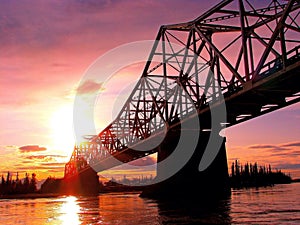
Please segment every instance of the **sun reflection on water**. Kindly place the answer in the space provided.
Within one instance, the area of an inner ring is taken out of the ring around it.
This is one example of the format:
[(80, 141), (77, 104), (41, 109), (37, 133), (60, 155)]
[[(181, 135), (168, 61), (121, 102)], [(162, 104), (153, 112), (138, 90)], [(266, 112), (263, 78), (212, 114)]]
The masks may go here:
[(78, 206), (77, 198), (73, 196), (69, 196), (64, 199), (65, 202), (62, 205), (60, 209), (60, 214), (62, 215), (58, 218), (61, 220), (62, 224), (68, 225), (70, 224), (74, 225), (81, 224), (79, 217), (80, 209), (81, 211), (79, 204)]

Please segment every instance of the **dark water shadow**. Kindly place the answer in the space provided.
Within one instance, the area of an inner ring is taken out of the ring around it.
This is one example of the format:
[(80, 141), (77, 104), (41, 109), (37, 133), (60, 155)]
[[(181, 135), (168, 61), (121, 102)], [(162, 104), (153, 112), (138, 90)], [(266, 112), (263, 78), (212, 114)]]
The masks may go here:
[(136, 194), (123, 194), (107, 194), (96, 197), (80, 198), (76, 201), (81, 210), (78, 212), (79, 220), (84, 224), (97, 224), (95, 223), (110, 224), (138, 225), (142, 224), (147, 225), (184, 225), (219, 224), (231, 224), (232, 218), (230, 217), (231, 203), (230, 197), (220, 200), (189, 199), (175, 198), (166, 200), (157, 200), (141, 198)]
[(187, 199), (165, 200), (152, 200), (157, 203), (158, 211), (158, 218), (159, 224), (163, 225), (178, 224), (183, 225), (216, 224), (231, 224), (230, 207), (231, 201), (229, 196), (227, 199), (219, 200), (203, 200)]

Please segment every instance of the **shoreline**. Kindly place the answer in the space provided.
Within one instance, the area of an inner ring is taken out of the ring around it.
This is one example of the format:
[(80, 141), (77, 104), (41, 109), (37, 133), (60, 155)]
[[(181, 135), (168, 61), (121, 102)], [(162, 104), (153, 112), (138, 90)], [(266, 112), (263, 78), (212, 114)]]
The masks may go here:
[(4, 195), (0, 195), (0, 199), (28, 199), (45, 198), (53, 198), (62, 196), (66, 196), (61, 194), (48, 193), (50, 194), (35, 193), (31, 193), (29, 194), (20, 194)]
[[(0, 200), (7, 199), (28, 199), (47, 198), (53, 198), (69, 196), (85, 196), (85, 195), (68, 195), (60, 193), (32, 193), (28, 194), (20, 194), (4, 195), (0, 195)], [(116, 190), (110, 189), (110, 190), (100, 191), (96, 196), (99, 196), (103, 194), (120, 193), (125, 193), (123, 194), (130, 193), (139, 193), (142, 191), (141, 190), (132, 189), (134, 190), (122, 189), (114, 189)], [(285, 184), (300, 183), (300, 179), (295, 179), (290, 182)], [(251, 186), (247, 187), (243, 187), (248, 189), (251, 188), (258, 188), (254, 186)], [(238, 188), (230, 187), (233, 189), (244, 189), (242, 188)], [(277, 184), (273, 184), (272, 186), (279, 185)], [(258, 186), (261, 187), (265, 187), (263, 186)], [(87, 195), (86, 196), (90, 196), (91, 195)]]

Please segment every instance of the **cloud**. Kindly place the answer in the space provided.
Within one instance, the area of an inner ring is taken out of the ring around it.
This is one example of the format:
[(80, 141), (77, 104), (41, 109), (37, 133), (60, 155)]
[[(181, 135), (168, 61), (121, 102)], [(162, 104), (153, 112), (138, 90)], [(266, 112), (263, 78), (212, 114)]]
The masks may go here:
[(48, 148), (37, 146), (39, 145), (28, 145), (20, 147), (19, 146), (19, 150), (22, 152), (33, 152), (46, 151), (47, 149)]
[(118, 169), (112, 169), (101, 172), (101, 176), (105, 178), (110, 179), (111, 177), (118, 178), (123, 178), (125, 174), (126, 176), (127, 177), (136, 178), (142, 175), (145, 176), (152, 176), (156, 174), (155, 170), (155, 166), (151, 166), (151, 169), (146, 169), (148, 170), (140, 169), (143, 167), (138, 167), (134, 169), (124, 169), (123, 167)]
[(24, 157), (26, 158), (24, 159), (35, 160), (42, 161), (46, 162), (53, 161), (57, 158), (67, 158), (67, 156), (57, 155), (29, 155)]
[(270, 156), (276, 156), (289, 157), (293, 158), (294, 156), (294, 158), (299, 156), (300, 158), (300, 150), (295, 149), (297, 148), (292, 148), (295, 146), (292, 146), (291, 148), (281, 152), (276, 152), (276, 151), (273, 153), (271, 152)]
[(289, 143), (283, 144), (280, 146), (285, 147), (300, 147), (300, 142), (291, 142)]
[(60, 173), (64, 171), (60, 168), (58, 167), (56, 168), (48, 169), (47, 172), (50, 173)]
[(43, 160), (44, 159), (49, 157), (45, 155), (29, 155), (31, 156), (27, 156), (24, 158), (32, 160), (37, 159)]
[(282, 143), (274, 145), (266, 144), (252, 145), (247, 148), (252, 149), (262, 149), (266, 150), (270, 152), (276, 152), (272, 154), (270, 155), (272, 156), (284, 156), (288, 157), (294, 155), (294, 156), (298, 156), (300, 152), (300, 151), (295, 150), (292, 148), (296, 147), (300, 147), (300, 142), (291, 142), (287, 143)]
[(300, 169), (300, 164), (298, 163), (294, 164), (277, 164), (276, 167), (278, 167), (280, 169)]
[(63, 165), (59, 166), (55, 165), (52, 166), (48, 165), (42, 166), (44, 165), (39, 165), (41, 166), (29, 167), (19, 167), (17, 168), (19, 172), (24, 171), (22, 172), (27, 171), (32, 171), (47, 170), (45, 171), (52, 170), (56, 170), (58, 172), (63, 171), (64, 166)]
[(55, 162), (51, 163), (43, 163), (42, 166), (46, 166), (47, 168), (52, 167), (50, 168), (55, 168), (59, 167), (60, 168), (64, 168), (65, 167), (65, 163), (64, 162), (58, 163), (60, 162)]
[(56, 68), (62, 68), (63, 69), (71, 67), (70, 66), (70, 65), (66, 63), (62, 63), (56, 62), (55, 63), (51, 63), (50, 66)]
[(251, 149), (267, 149), (275, 147), (272, 145), (267, 145), (261, 144), (259, 145), (252, 145), (248, 147)]
[(300, 156), (300, 151), (299, 147), (300, 143), (296, 138), (296, 141), (288, 142), (259, 144), (242, 147), (244, 146), (239, 147), (240, 151), (228, 152), (228, 163), (230, 167), (235, 158), (239, 158), (241, 163), (252, 162), (258, 162), (259, 165), (271, 164), (272, 168), (277, 168), (282, 170), (286, 173), (290, 173), (293, 178), (300, 178), (300, 166), (299, 162)]
[(18, 171), (35, 171), (42, 170), (57, 169), (61, 169), (61, 172), (65, 166), (65, 163), (52, 162), (48, 162), (46, 163), (42, 163), (38, 165), (33, 166), (29, 164), (28, 166), (20, 164), (16, 165), (17, 166), (16, 169)]
[(7, 146), (3, 145), (0, 145), (0, 155), (5, 153), (14, 152), (17, 148), (18, 150), (18, 147), (13, 145), (5, 145)]
[(156, 164), (156, 160), (152, 157), (143, 157), (145, 158), (141, 158), (136, 160), (129, 163), (128, 163), (129, 165), (138, 166), (146, 166)]
[(229, 159), (228, 157), (228, 162), (239, 160), (239, 158), (237, 157), (230, 157)]
[(252, 145), (247, 148), (252, 149), (268, 149), (276, 151), (288, 150), (287, 149), (281, 146), (276, 145), (260, 144), (258, 145)]
[(91, 80), (86, 80), (85, 82), (80, 85), (77, 89), (77, 94), (87, 94), (94, 93), (100, 90), (104, 90), (102, 88), (103, 83), (101, 82), (98, 83), (98, 82)]

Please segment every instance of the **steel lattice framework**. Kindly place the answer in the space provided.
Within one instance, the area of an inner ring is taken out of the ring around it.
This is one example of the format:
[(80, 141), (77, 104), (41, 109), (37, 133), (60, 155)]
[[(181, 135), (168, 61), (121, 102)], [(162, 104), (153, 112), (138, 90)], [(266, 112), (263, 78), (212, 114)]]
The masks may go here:
[(132, 147), (146, 140), (155, 133), (162, 132), (174, 124), (177, 119), (183, 120), (189, 118), (196, 108), (201, 122), (201, 129), (210, 129), (210, 122), (206, 123), (211, 109), (218, 106), (221, 102), (225, 102), (227, 111), (226, 121), (221, 121), (220, 126), (230, 126), (300, 101), (300, 76), (299, 72), (300, 42), (299, 12), (300, 2), (295, 0), (285, 1), (272, 0), (266, 6), (264, 1), (236, 0), (225, 0), (220, 3), (193, 21), (177, 24), (161, 26), (147, 62), (142, 73), (141, 77), (116, 119), (110, 124), (98, 135), (87, 142), (75, 147), (70, 161), (66, 166), (65, 175), (71, 175), (83, 169), (86, 165), (85, 161), (89, 164), (103, 164), (99, 171), (114, 166), (109, 164), (107, 159), (113, 156), (124, 162), (128, 162), (155, 152), (155, 148), (148, 151), (131, 151)]

